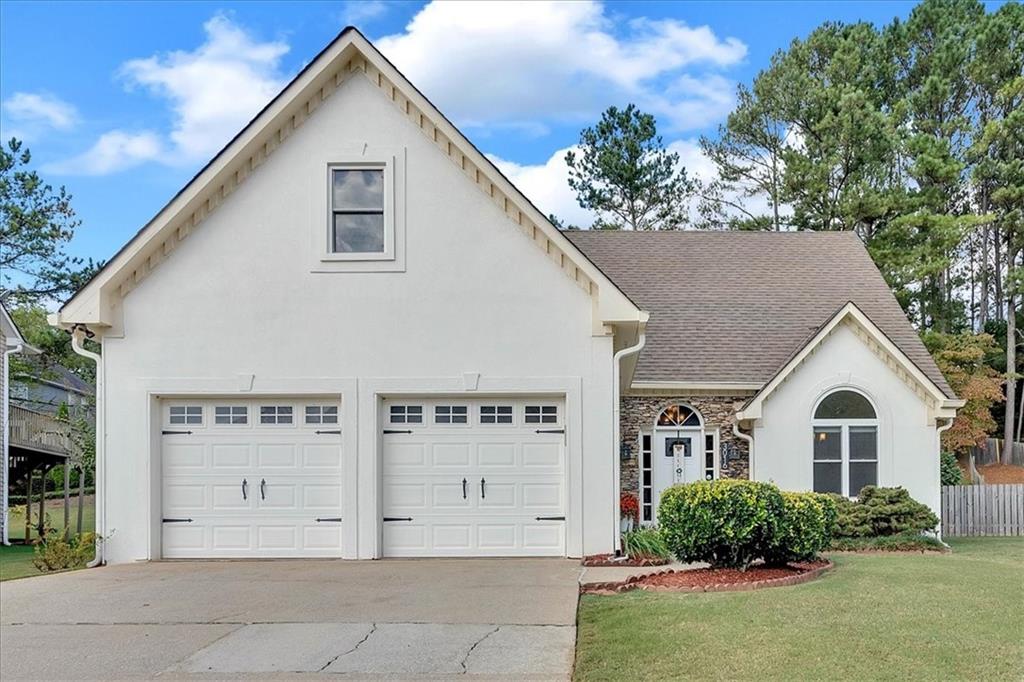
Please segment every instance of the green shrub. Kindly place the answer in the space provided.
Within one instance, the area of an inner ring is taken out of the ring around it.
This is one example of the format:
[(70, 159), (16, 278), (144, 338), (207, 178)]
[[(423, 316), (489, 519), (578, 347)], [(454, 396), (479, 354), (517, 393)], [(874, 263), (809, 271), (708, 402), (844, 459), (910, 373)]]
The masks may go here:
[(940, 484), (944, 486), (953, 485), (960, 485), (964, 484), (964, 480), (963, 473), (957, 462), (956, 456), (948, 452), (943, 452), (940, 456)]
[(69, 539), (68, 528), (61, 531), (50, 529), (45, 533), (44, 537), (35, 543), (33, 563), (37, 569), (43, 572), (56, 571), (84, 567), (91, 559), (93, 555), (94, 545), (97, 536), (93, 533), (84, 533)]
[(731, 567), (743, 569), (772, 550), (784, 505), (783, 498), (777, 487), (771, 484), (741, 480), (714, 480), (674, 486), (665, 490), (662, 494), (658, 512), (658, 519), (662, 535), (669, 550), (682, 562), (706, 562), (715, 567)]
[(947, 547), (937, 539), (914, 532), (885, 536), (869, 537), (835, 538), (829, 548), (834, 551), (868, 551), (872, 550), (885, 551), (948, 551)]
[(641, 559), (670, 559), (672, 555), (667, 546), (659, 530), (651, 527), (639, 527), (623, 534), (623, 548), (629, 557)]
[(784, 505), (773, 547), (764, 557), (766, 563), (779, 565), (794, 561), (803, 561), (812, 559), (820, 552), (825, 550), (830, 546), (837, 519), (837, 505), (830, 496), (811, 492), (782, 492)]
[(835, 536), (839, 538), (870, 537), (893, 535), (909, 532), (918, 533), (932, 530), (939, 524), (939, 520), (928, 507), (914, 500), (904, 488), (884, 488), (867, 485), (861, 492), (857, 502), (838, 495), (831, 495), (837, 506), (838, 516)]

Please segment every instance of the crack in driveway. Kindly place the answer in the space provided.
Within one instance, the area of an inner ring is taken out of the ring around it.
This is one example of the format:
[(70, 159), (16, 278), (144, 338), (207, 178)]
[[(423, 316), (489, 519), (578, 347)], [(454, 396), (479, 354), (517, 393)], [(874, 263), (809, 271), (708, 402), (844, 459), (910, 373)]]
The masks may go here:
[(498, 625), (492, 630), (488, 632), (476, 641), (472, 645), (467, 651), (460, 663), (462, 670), (462, 674), (467, 674), (468, 672), (467, 663), (469, 658), (475, 649), (485, 640), (500, 630), (502, 626)]
[(356, 651), (360, 646), (366, 642), (369, 638), (377, 629), (377, 623), (371, 623), (371, 627), (367, 634), (349, 650), (338, 654), (332, 658), (320, 668), (319, 672), (323, 672), (332, 664), (340, 658)]

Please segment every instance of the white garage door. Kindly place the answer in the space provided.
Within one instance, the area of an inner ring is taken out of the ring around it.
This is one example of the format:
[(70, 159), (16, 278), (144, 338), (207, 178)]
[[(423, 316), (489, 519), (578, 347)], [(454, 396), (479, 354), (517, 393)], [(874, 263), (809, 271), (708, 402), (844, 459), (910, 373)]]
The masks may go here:
[(564, 403), (553, 399), (489, 399), (469, 401), (454, 399), (385, 400), (383, 446), (383, 550), (384, 556), (565, 556)]
[(166, 400), (162, 406), (162, 546), (164, 558), (218, 558), (340, 556), (342, 515), (342, 457), (339, 404), (332, 400), (307, 401), (274, 398), (248, 401), (210, 400)]

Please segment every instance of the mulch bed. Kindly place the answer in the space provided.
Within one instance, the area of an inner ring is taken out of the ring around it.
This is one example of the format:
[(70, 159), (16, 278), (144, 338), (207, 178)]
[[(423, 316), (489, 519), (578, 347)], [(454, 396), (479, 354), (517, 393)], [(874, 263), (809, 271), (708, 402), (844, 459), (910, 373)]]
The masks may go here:
[(800, 584), (814, 579), (833, 567), (832, 561), (820, 560), (811, 562), (793, 563), (783, 567), (767, 567), (756, 565), (745, 570), (708, 568), (688, 570), (669, 570), (641, 576), (635, 576), (619, 582), (593, 583), (582, 586), (582, 592), (592, 594), (614, 594), (636, 589), (652, 591), (697, 592), (741, 591)]
[(616, 557), (612, 554), (598, 554), (584, 557), (581, 564), (586, 567), (651, 567), (667, 565), (670, 561), (669, 559), (659, 558), (635, 557)]

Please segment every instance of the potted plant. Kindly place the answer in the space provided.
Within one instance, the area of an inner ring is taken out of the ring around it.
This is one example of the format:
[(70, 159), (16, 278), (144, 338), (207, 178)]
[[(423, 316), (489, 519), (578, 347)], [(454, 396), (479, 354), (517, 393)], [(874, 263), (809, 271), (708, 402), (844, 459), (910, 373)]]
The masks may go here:
[(630, 531), (638, 523), (639, 517), (639, 505), (636, 497), (629, 493), (622, 493), (620, 496), (620, 530), (624, 533)]

